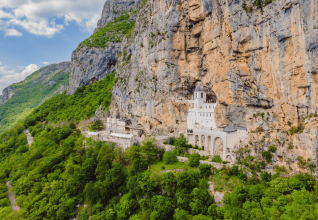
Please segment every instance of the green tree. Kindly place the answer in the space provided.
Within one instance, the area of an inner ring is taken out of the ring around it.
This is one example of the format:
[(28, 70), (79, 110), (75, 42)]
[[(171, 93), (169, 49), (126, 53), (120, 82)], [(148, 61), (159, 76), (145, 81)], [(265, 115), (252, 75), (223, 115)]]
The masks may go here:
[(180, 137), (178, 138), (177, 139), (174, 143), (175, 149), (176, 154), (179, 155), (185, 152), (188, 152), (188, 142), (186, 138), (185, 138), (183, 134), (180, 134)]
[(177, 220), (181, 220), (188, 219), (189, 213), (188, 211), (181, 209), (177, 208), (176, 210), (175, 208), (174, 219)]
[(157, 141), (155, 137), (147, 136), (146, 136), (142, 142), (141, 149), (141, 151), (145, 156), (149, 164), (150, 163), (154, 160), (155, 156), (156, 158), (157, 146)]
[(112, 161), (114, 160), (115, 156), (113, 151), (109, 146), (104, 144), (100, 150), (97, 159), (98, 163), (95, 172), (95, 174), (99, 180), (104, 180), (106, 172), (112, 167)]
[(104, 127), (103, 121), (99, 120), (97, 120), (92, 122), (91, 121), (90, 130), (91, 131), (98, 131), (103, 129)]
[(199, 168), (202, 178), (208, 178), (211, 174), (212, 176), (212, 166), (208, 164), (201, 164), (200, 163)]
[(208, 209), (209, 207), (213, 202), (214, 197), (209, 195), (208, 189), (209, 185), (207, 180), (201, 180), (198, 188), (194, 188), (191, 194), (192, 200), (193, 201), (189, 204), (191, 208), (191, 213), (197, 215), (197, 214), (201, 214), (205, 215), (208, 214)]
[(189, 160), (188, 165), (191, 167), (195, 167), (199, 166), (201, 157), (200, 154), (196, 153), (192, 153), (194, 154), (190, 154), (188, 157)]
[(167, 164), (172, 164), (178, 161), (177, 157), (174, 151), (166, 151), (163, 156), (163, 161)]
[(122, 219), (127, 219), (135, 212), (138, 207), (139, 206), (137, 201), (134, 199), (130, 193), (126, 194), (125, 194), (115, 206), (114, 210), (116, 211), (117, 215), (117, 219), (121, 220)]

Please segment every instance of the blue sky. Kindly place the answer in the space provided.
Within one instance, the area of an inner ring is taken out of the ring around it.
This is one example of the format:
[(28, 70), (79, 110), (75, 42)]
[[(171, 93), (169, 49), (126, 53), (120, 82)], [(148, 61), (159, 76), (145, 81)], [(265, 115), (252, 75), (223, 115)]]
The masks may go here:
[(11, 84), (22, 80), (36, 70), (48, 64), (58, 63), (64, 61), (70, 61), (72, 53), (76, 48), (79, 43), (89, 37), (93, 32), (98, 20), (101, 16), (102, 10), (106, 0), (27, 0), (0, 0), (0, 93), (7, 86)]

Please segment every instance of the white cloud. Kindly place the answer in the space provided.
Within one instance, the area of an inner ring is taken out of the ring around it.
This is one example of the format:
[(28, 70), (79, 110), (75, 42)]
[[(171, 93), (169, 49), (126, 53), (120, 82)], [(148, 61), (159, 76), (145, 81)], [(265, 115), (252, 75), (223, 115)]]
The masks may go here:
[(0, 18), (13, 18), (14, 16), (12, 14), (5, 12), (2, 10), (0, 10)]
[(5, 35), (6, 36), (14, 36), (19, 37), (23, 35), (23, 34), (15, 29), (7, 29)]
[(23, 80), (28, 76), (39, 69), (41, 68), (35, 64), (31, 64), (24, 68), (21, 72), (17, 72), (17, 71), (13, 69), (9, 70), (8, 71), (9, 67), (5, 66), (1, 66), (1, 61), (0, 64), (0, 86), (1, 90), (0, 93), (2, 93), (2, 89), (14, 83), (19, 82)]
[(49, 62), (42, 62), (42, 64), (47, 65), (49, 65)]
[[(0, 0), (0, 29), (10, 28), (11, 29), (17, 27), (22, 28), (31, 33), (37, 35), (41, 35), (50, 37), (62, 31), (71, 21), (83, 27), (88, 31), (92, 32), (96, 26), (96, 24), (101, 15), (101, 14), (105, 0), (27, 0), (29, 1), (21, 0)], [(54, 20), (60, 21), (58, 23)]]

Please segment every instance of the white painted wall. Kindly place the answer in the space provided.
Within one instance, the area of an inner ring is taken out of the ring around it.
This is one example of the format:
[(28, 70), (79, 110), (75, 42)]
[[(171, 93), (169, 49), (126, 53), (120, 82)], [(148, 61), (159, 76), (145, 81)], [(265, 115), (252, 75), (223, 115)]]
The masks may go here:
[(214, 110), (216, 106), (216, 103), (206, 103), (206, 94), (204, 91), (196, 92), (195, 91), (194, 98), (191, 102), (192, 104), (193, 102), (193, 108), (189, 109), (188, 115), (187, 118), (187, 128), (190, 129), (194, 129), (195, 127), (196, 126), (208, 128), (217, 128), (215, 123), (214, 114)]

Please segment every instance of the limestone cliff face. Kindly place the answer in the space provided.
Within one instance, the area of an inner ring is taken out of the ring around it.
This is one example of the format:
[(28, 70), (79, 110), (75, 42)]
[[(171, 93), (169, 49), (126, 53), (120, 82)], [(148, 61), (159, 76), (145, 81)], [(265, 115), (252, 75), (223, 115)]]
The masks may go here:
[(12, 90), (11, 86), (6, 87), (2, 92), (2, 95), (0, 95), (0, 106), (7, 102), (12, 96), (13, 92), (12, 94), (13, 88)]
[[(133, 36), (120, 44), (114, 45), (110, 56), (106, 52), (102, 54), (93, 49), (84, 49), (72, 56), (72, 89), (87, 82), (94, 76), (106, 74), (116, 68), (118, 80), (113, 90), (112, 110), (119, 111), (121, 116), (133, 118), (137, 122), (143, 125), (148, 132), (163, 133), (175, 128), (182, 132), (186, 129), (187, 110), (190, 106), (185, 100), (190, 99), (197, 84), (202, 85), (209, 95), (218, 97), (218, 104), (215, 114), (217, 126), (222, 127), (230, 125), (247, 127), (250, 134), (248, 142), (263, 140), (262, 151), (270, 144), (276, 143), (279, 147), (278, 153), (287, 151), (290, 142), (299, 147), (290, 150), (293, 160), (300, 155), (306, 158), (316, 159), (318, 145), (317, 136), (317, 126), (310, 122), (304, 123), (305, 131), (301, 134), (289, 135), (288, 131), (306, 116), (317, 113), (318, 89), (318, 5), (316, 0), (276, 0), (260, 9), (253, 5), (253, 1), (245, 1), (247, 10), (242, 7), (244, 0), (148, 0), (146, 4), (138, 13)], [(115, 55), (117, 50), (126, 51), (130, 58)], [(108, 60), (116, 61), (116, 66), (110, 66)], [(111, 17), (104, 15), (101, 22)], [(112, 9), (104, 9), (105, 14)], [(81, 68), (88, 71), (84, 74)]]

